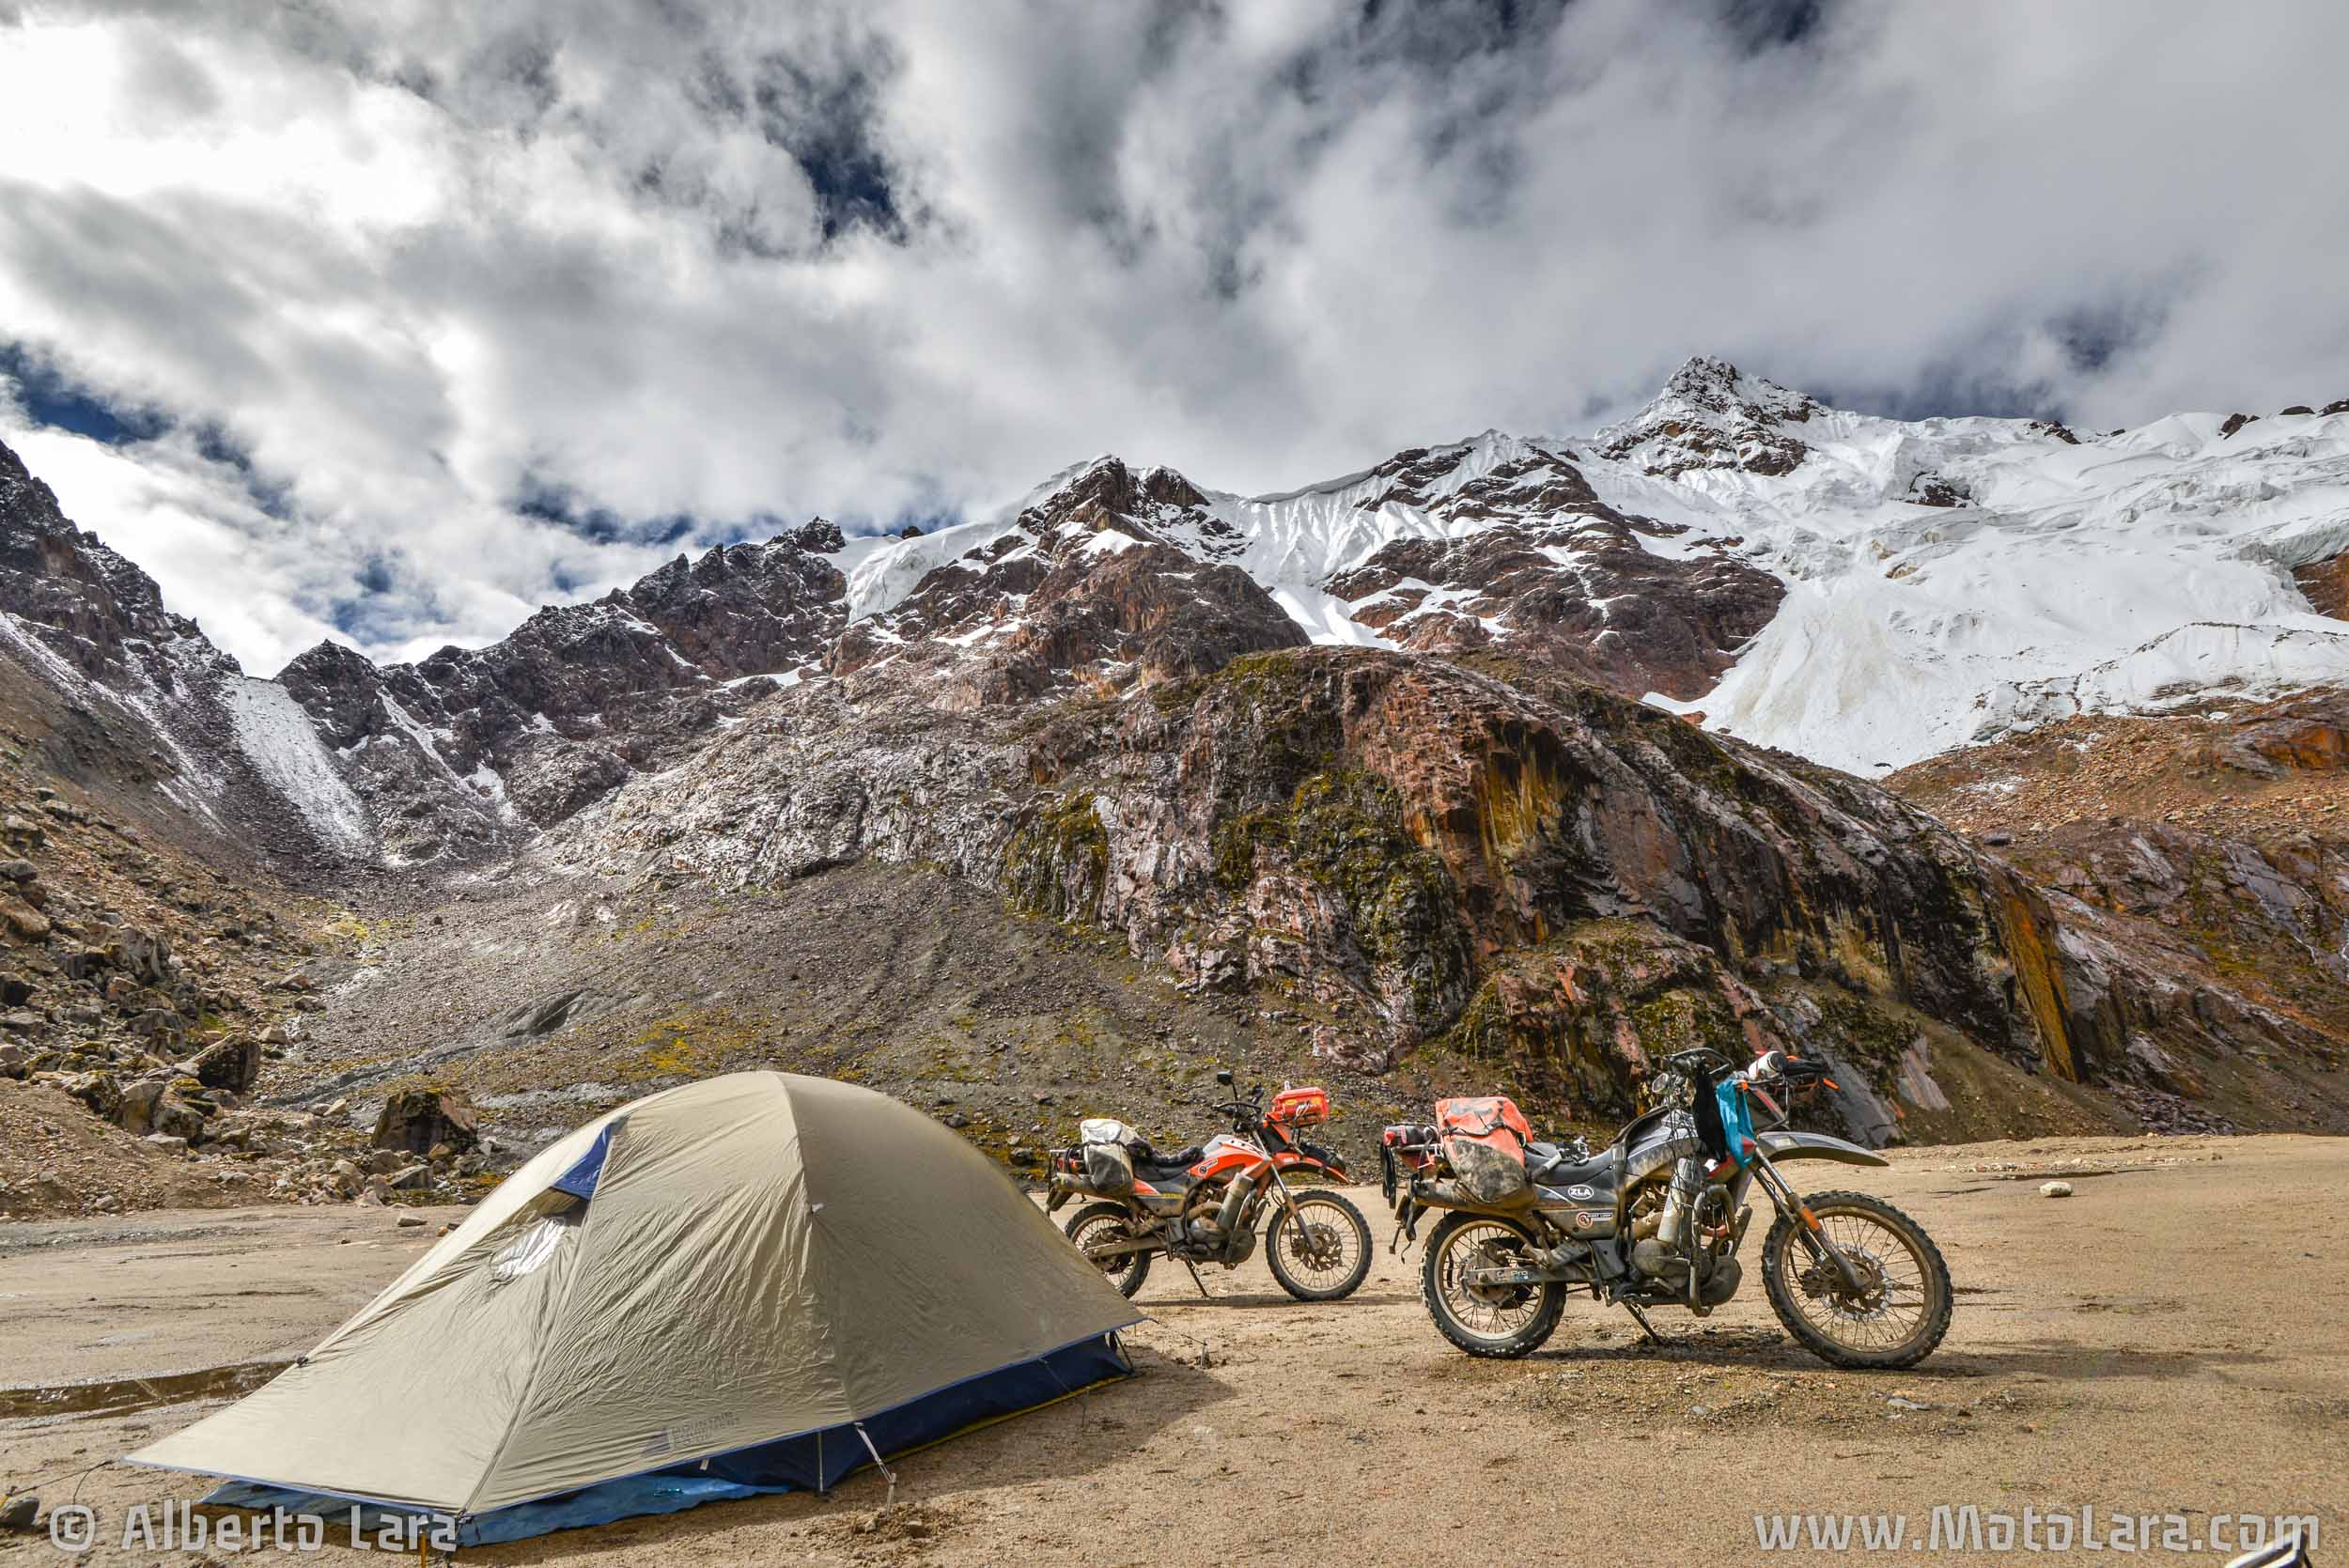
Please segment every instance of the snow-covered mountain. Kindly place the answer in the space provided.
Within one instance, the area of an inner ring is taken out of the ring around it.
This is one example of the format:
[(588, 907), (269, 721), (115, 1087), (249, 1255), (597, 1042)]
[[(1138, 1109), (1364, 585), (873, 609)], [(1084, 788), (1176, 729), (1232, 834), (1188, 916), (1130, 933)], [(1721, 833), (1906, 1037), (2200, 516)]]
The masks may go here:
[[(1520, 438), (1491, 432), (1294, 492), (1248, 498), (1192, 488), (1187, 504), (1127, 520), (1194, 555), (1245, 569), (1314, 641), (1436, 649), (1555, 643), (1562, 623), (1584, 621), (1582, 672), (1750, 739), (1869, 776), (2056, 717), (2178, 707), (2217, 693), (2257, 694), (2349, 679), (2349, 625), (2317, 610), (2302, 588), (2349, 551), (2349, 401), (2252, 420), (2193, 412), (2096, 437), (2041, 421), (1966, 417), (1899, 421), (1836, 410), (1715, 360), (1691, 360), (1638, 416), (1582, 439)], [(1045, 499), (1114, 458), (1065, 473), (1012, 513), (926, 538), (864, 545), (850, 567), (850, 619), (891, 612), (933, 570), (1009, 533)], [(1662, 677), (1644, 689), (1624, 678), (1641, 665)], [(1692, 646), (1666, 651), (1658, 641), (1693, 632)]]
[[(2295, 580), (2349, 552), (2349, 399), (2257, 420), (2192, 412), (2095, 437), (2038, 422), (1965, 417), (1900, 422), (1825, 408), (1713, 362), (1692, 362), (1638, 418), (1600, 434), (1585, 476), (1614, 505), (1688, 525), (1692, 538), (1735, 539), (1735, 555), (1786, 583), (1786, 601), (1699, 707), (1711, 725), (1854, 771), (1875, 773), (2033, 723), (2080, 713), (2171, 709), (2217, 693), (2260, 693), (2349, 679), (2349, 625), (2315, 610)], [(1743, 461), (1724, 444), (1734, 438), (1749, 442)]]
[(1483, 436), (1400, 453), (1371, 468), (1293, 491), (1249, 498), (1110, 456), (1072, 466), (1002, 511), (926, 536), (847, 539), (830, 523), (677, 562), (603, 600), (544, 610), (501, 643), (388, 670), (325, 644), (268, 682), (245, 676), (188, 621), (167, 613), (146, 574), (63, 520), (46, 491), (8, 457), (11, 557), (0, 637), (52, 685), (90, 689), (155, 727), (170, 789), (212, 811), (234, 775), (284, 801), (322, 854), (402, 863), (494, 853), (721, 734), (766, 691), (812, 680), (858, 690), (914, 676), (937, 707), (964, 709), (1065, 695), (1120, 697), (1211, 672), (1237, 655), (1304, 642), (1379, 646), (1532, 667), (1605, 685), (1737, 736), (1867, 775), (2078, 712), (2147, 711), (2349, 680), (2349, 624), (2338, 618), (2349, 568), (2349, 400), (2265, 417), (2178, 414), (2137, 429), (2085, 436), (2048, 422), (1967, 417), (1900, 421), (1841, 411), (1715, 360), (1693, 359), (1635, 417), (1581, 438)]

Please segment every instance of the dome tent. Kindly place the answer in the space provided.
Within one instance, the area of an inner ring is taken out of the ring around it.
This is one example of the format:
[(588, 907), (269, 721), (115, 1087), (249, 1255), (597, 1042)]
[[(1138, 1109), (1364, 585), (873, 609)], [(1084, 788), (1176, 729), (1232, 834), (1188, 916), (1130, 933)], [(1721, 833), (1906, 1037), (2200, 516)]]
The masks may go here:
[(360, 1504), (457, 1516), (461, 1543), (503, 1540), (759, 1491), (829, 1486), (858, 1466), (1129, 1372), (1114, 1335), (1141, 1316), (984, 1156), (933, 1120), (879, 1093), (826, 1079), (758, 1071), (697, 1081), (630, 1103), (566, 1136), (528, 1162), (365, 1309), (256, 1394), (130, 1455), (131, 1462), (230, 1478), (209, 1500), (246, 1507)]

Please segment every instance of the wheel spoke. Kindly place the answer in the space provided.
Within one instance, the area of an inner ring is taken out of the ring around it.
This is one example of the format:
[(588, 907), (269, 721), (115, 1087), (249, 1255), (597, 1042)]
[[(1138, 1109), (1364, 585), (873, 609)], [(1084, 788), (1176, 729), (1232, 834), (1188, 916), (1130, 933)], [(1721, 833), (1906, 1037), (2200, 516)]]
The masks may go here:
[(1832, 1259), (1813, 1262), (1794, 1252), (1790, 1243), (1781, 1266), (1802, 1265), (1792, 1270), (1791, 1302), (1805, 1323), (1823, 1338), (1857, 1350), (1890, 1349), (1905, 1343), (1921, 1328), (1931, 1306), (1924, 1259), (1904, 1231), (1870, 1213), (1844, 1211), (1820, 1214), (1820, 1235), (1859, 1275), (1862, 1288), (1855, 1293), (1845, 1285), (1843, 1272)]

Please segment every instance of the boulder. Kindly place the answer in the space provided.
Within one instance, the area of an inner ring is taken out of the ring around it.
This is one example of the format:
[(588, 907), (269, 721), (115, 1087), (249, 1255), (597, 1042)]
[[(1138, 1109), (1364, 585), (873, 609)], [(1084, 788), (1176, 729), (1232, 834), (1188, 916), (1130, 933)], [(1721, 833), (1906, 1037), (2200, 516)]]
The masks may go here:
[(4, 927), (9, 936), (20, 941), (28, 942), (45, 941), (51, 933), (52, 924), (47, 918), (22, 898), (11, 893), (0, 894), (0, 927)]
[(215, 1109), (192, 1079), (178, 1077), (143, 1079), (121, 1092), (115, 1118), (126, 1130), (138, 1137), (159, 1134), (184, 1139), (191, 1143), (203, 1141), (206, 1122)]
[(0, 860), (0, 877), (11, 882), (21, 884), (37, 880), (39, 872), (33, 862), (28, 860), (19, 857)]
[(241, 1094), (252, 1088), (258, 1077), (263, 1059), (260, 1041), (249, 1035), (232, 1035), (207, 1048), (194, 1058), (194, 1075), (206, 1087)]
[(46, 830), (39, 825), (17, 814), (10, 813), (0, 816), (0, 840), (21, 847), (39, 848), (46, 844)]
[(140, 1012), (128, 1020), (126, 1027), (133, 1034), (160, 1045), (176, 1045), (184, 1035), (184, 1020), (168, 1006), (155, 1006)]
[(336, 1191), (346, 1196), (355, 1196), (365, 1185), (366, 1177), (357, 1166), (349, 1159), (336, 1159), (327, 1172), (327, 1183)]
[(103, 950), (106, 960), (135, 979), (151, 985), (160, 983), (171, 977), (172, 962), (167, 939), (160, 934), (126, 924), (115, 927)]
[(122, 1092), (116, 1106), (115, 1118), (123, 1128), (134, 1136), (147, 1136), (154, 1130), (154, 1111), (168, 1087), (168, 1079), (155, 1079), (133, 1083)]
[(36, 1075), (52, 1082), (58, 1090), (79, 1100), (99, 1116), (113, 1119), (122, 1102), (123, 1093), (119, 1080), (114, 1074), (101, 1070), (86, 1070)]
[(165, 1003), (160, 994), (126, 974), (117, 974), (107, 982), (102, 993), (108, 1002), (127, 1013), (139, 1013)]
[(473, 1148), (479, 1140), (479, 1111), (461, 1092), (435, 1086), (397, 1092), (387, 1099), (370, 1141), (379, 1149), (406, 1150), (422, 1157), (438, 1143), (461, 1152)]

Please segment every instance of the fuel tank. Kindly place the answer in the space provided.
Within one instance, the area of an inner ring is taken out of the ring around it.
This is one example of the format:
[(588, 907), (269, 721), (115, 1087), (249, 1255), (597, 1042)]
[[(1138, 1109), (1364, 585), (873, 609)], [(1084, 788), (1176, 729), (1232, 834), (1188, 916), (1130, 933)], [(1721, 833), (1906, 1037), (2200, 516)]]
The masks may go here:
[(1675, 1110), (1651, 1122), (1634, 1125), (1626, 1151), (1624, 1183), (1626, 1188), (1683, 1157), (1699, 1154), (1702, 1147), (1693, 1116), (1686, 1110)]

